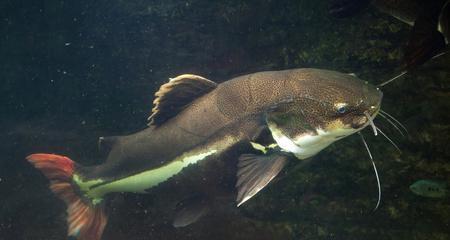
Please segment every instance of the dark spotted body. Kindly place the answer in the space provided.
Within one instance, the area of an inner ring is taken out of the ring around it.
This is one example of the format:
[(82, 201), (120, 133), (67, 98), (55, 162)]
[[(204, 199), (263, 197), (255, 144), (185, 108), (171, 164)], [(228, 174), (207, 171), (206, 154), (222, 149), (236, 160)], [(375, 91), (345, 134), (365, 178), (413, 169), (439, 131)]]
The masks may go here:
[(110, 149), (107, 159), (103, 164), (91, 167), (84, 167), (75, 163), (67, 157), (53, 154), (32, 154), (27, 159), (39, 169), (51, 180), (51, 189), (68, 204), (68, 235), (83, 240), (99, 240), (107, 221), (102, 202), (107, 194), (117, 192), (150, 193), (156, 209), (166, 212), (175, 227), (183, 227), (193, 223), (203, 216), (226, 206), (240, 206), (269, 184), (291, 160), (302, 160), (310, 158), (334, 142), (361, 130), (372, 122), (380, 108), (382, 93), (376, 88), (352, 75), (320, 69), (293, 69), (281, 71), (261, 72), (238, 77), (219, 84), (197, 75), (185, 74), (172, 79), (161, 87), (156, 94), (148, 128), (127, 136), (99, 138), (101, 148)]
[[(160, 126), (151, 126), (134, 134), (117, 138), (105, 163), (95, 167), (85, 169), (84, 176), (88, 178), (97, 178), (114, 179), (126, 177), (153, 168), (157, 168), (174, 159), (178, 156), (196, 147), (207, 147), (207, 143), (226, 134), (238, 137), (237, 143), (248, 142), (257, 138), (265, 124), (265, 114), (273, 108), (287, 101), (295, 100), (297, 106), (294, 111), (300, 116), (303, 126), (308, 126), (309, 130), (319, 127), (325, 128), (325, 124), (339, 117), (334, 108), (330, 108), (329, 112), (321, 112), (324, 108), (318, 108), (317, 104), (326, 105), (337, 100), (350, 103), (355, 107), (350, 110), (355, 112), (366, 107), (368, 103), (377, 103), (380, 94), (371, 94), (373, 90), (370, 85), (360, 84), (356, 77), (346, 74), (331, 71), (312, 69), (296, 69), (283, 71), (263, 72), (238, 77), (220, 84), (212, 91), (196, 99), (178, 114)], [(307, 131), (296, 125), (298, 121), (293, 121), (291, 131)], [(343, 121), (349, 125), (353, 119), (352, 115), (344, 116)]]

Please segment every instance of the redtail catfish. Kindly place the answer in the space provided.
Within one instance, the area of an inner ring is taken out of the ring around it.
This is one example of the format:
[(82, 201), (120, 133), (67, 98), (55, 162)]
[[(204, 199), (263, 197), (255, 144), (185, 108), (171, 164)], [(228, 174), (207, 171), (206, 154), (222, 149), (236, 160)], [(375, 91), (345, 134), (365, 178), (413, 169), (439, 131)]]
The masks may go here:
[(317, 69), (295, 69), (291, 70), (260, 72), (234, 78), (219, 84), (197, 75), (186, 74), (174, 78), (162, 86), (155, 95), (154, 105), (147, 129), (125, 136), (100, 138), (100, 144), (111, 150), (104, 164), (90, 167), (81, 166), (65, 156), (37, 153), (26, 158), (49, 179), (51, 190), (67, 204), (68, 235), (83, 240), (99, 240), (107, 221), (103, 208), (104, 198), (110, 193), (116, 192), (151, 193), (178, 193), (180, 202), (187, 199), (175, 215), (173, 223), (175, 227), (187, 226), (208, 212), (205, 207), (220, 194), (227, 191), (234, 195), (237, 206), (243, 204), (267, 185), (285, 167), (287, 162), (308, 159), (337, 140), (357, 132), (370, 125), (376, 129), (372, 121), (380, 110), (382, 94), (376, 87), (349, 74)]

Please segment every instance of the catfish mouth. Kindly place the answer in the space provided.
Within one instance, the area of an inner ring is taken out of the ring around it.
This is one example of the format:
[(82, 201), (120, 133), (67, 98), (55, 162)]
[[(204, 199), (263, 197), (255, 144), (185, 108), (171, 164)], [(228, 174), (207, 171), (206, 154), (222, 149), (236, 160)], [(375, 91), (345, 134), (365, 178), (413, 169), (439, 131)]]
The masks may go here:
[(373, 122), (375, 118), (380, 111), (380, 105), (377, 106), (374, 106), (354, 112), (350, 115), (345, 117), (329, 123), (322, 129), (328, 132), (329, 131), (335, 132), (340, 130), (345, 132), (345, 134), (339, 134), (340, 136), (336, 136), (337, 140), (343, 137), (359, 131), (370, 125), (374, 131), (376, 136), (377, 128)]
[(372, 127), (375, 134), (376, 135), (377, 130), (375, 125), (374, 125), (373, 121), (380, 110), (380, 107), (371, 106), (371, 108), (370, 109), (365, 111), (358, 115), (353, 119), (351, 123), (351, 127), (356, 130), (361, 130), (366, 127), (370, 125)]

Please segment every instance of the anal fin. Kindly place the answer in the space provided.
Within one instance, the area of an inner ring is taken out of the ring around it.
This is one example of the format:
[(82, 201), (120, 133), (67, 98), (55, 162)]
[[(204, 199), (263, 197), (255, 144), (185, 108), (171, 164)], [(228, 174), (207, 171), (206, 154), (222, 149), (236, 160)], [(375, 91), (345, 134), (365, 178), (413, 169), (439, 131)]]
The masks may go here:
[(195, 222), (208, 213), (210, 209), (210, 203), (208, 198), (204, 195), (198, 194), (199, 195), (194, 195), (187, 198), (179, 202), (176, 207), (176, 212), (173, 223), (174, 227), (178, 228), (187, 226)]
[(282, 153), (278, 152), (266, 155), (244, 154), (239, 157), (237, 176), (238, 179), (236, 185), (238, 192), (236, 201), (238, 206), (239, 206), (248, 200), (261, 190), (275, 177), (276, 177), (286, 164), (288, 160), (288, 156)]

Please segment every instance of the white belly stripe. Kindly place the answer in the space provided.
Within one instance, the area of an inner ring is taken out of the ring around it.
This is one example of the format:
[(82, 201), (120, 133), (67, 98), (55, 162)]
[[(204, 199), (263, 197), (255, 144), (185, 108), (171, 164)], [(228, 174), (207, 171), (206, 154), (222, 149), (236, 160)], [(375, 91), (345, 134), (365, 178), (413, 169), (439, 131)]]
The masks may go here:
[(189, 152), (183, 154), (164, 166), (146, 171), (124, 178), (102, 185), (92, 189), (86, 193), (87, 196), (95, 201), (101, 201), (102, 196), (110, 192), (128, 192), (143, 193), (148, 189), (154, 187), (181, 172), (186, 167), (192, 164), (195, 164), (205, 159), (209, 156), (220, 153), (236, 142), (235, 138), (229, 136), (207, 147), (205, 146), (200, 149), (195, 149)]
[(317, 135), (308, 134), (304, 134), (296, 137), (292, 139), (282, 133), (282, 131), (273, 124), (269, 124), (269, 128), (271, 131), (273, 137), (277, 143), (284, 151), (293, 153), (297, 158), (302, 160), (313, 156), (334, 142), (340, 139), (336, 138), (339, 136), (346, 136), (350, 135), (357, 130), (351, 129), (338, 129), (334, 131), (325, 132), (321, 129), (317, 129)]

